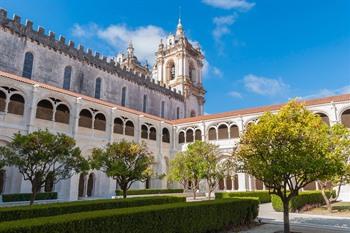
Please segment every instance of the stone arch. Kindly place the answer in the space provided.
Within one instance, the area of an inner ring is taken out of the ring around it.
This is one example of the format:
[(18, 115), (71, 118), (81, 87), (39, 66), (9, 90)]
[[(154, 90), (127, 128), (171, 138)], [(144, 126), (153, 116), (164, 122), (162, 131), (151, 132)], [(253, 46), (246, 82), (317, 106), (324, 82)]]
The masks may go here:
[(350, 128), (350, 109), (346, 109), (346, 110), (342, 112), (341, 117), (341, 122), (345, 127)]
[(185, 143), (185, 133), (182, 131), (181, 131), (178, 136), (178, 143), (180, 144)]
[(125, 126), (125, 135), (130, 136), (134, 136), (134, 125), (132, 121), (131, 120), (127, 120), (129, 121), (126, 121)]
[(166, 78), (169, 82), (169, 80), (174, 80), (176, 76), (176, 70), (175, 63), (172, 59), (168, 61), (166, 65)]
[(92, 128), (93, 116), (92, 112), (90, 110), (86, 109), (82, 109), (80, 112), (79, 117), (79, 124), (78, 122), (79, 127), (90, 128)]
[(186, 143), (190, 143), (194, 141), (194, 132), (192, 128), (190, 128), (186, 130)]
[(78, 190), (78, 198), (81, 198), (85, 196), (84, 194), (85, 184), (85, 174), (81, 173), (79, 177)]
[(263, 190), (264, 188), (264, 183), (260, 180), (255, 178), (255, 189), (258, 190)]
[(102, 131), (105, 131), (106, 129), (106, 118), (104, 114), (99, 112), (99, 113), (96, 114), (94, 118), (94, 129)]
[(127, 87), (125, 86), (123, 87), (122, 88), (121, 101), (121, 105), (124, 106), (126, 106), (127, 98)]
[(4, 188), (5, 190), (6, 175), (6, 171), (3, 169), (1, 169), (0, 172), (0, 195), (5, 191)]
[(52, 121), (53, 119), (54, 106), (52, 102), (46, 99), (42, 99), (44, 100), (39, 101), (37, 105), (36, 116), (36, 118), (45, 120)]
[(100, 99), (101, 97), (101, 93), (102, 79), (99, 77), (98, 77), (95, 82), (95, 98)]
[(33, 53), (28, 51), (28, 52), (25, 53), (23, 67), (22, 76), (26, 78), (31, 79), (32, 75), (33, 65), (34, 61), (34, 57)]
[(151, 140), (155, 140), (153, 141), (157, 140), (157, 137), (156, 128), (152, 127), (151, 127), (149, 131), (149, 139)]
[(226, 124), (220, 124), (218, 127), (218, 137), (219, 141), (221, 139), (228, 139), (229, 137), (228, 128)]
[(148, 127), (146, 125), (142, 125), (141, 128), (141, 138), (146, 139), (148, 139)]
[(8, 108), (8, 113), (19, 115), (24, 115), (25, 100), (23, 96), (19, 94), (15, 93), (16, 94), (11, 95), (9, 99)]
[(196, 117), (196, 111), (195, 110), (191, 110), (190, 115), (190, 117)]
[(143, 104), (142, 109), (145, 114), (147, 111), (148, 98), (146, 94), (143, 96)]
[(123, 134), (124, 128), (124, 123), (122, 119), (118, 117), (114, 119), (114, 125), (113, 132), (117, 134)]
[(239, 138), (239, 129), (237, 125), (234, 124), (230, 126), (230, 138)]
[(208, 134), (208, 140), (217, 140), (217, 132), (215, 127), (211, 127), (210, 129), (209, 127)]
[(94, 173), (90, 173), (88, 177), (87, 186), (87, 195), (88, 197), (92, 197), (94, 195), (95, 187), (96, 177)]
[(55, 122), (63, 123), (65, 124), (69, 124), (70, 118), (70, 111), (67, 105), (63, 103), (61, 103), (57, 105), (55, 111)]
[(66, 66), (64, 69), (63, 85), (63, 89), (69, 90), (70, 88), (71, 79), (72, 67), (70, 66)]
[(163, 128), (162, 133), (162, 142), (166, 143), (170, 143), (170, 134), (168, 129), (167, 128)]
[(196, 129), (195, 132), (195, 140), (198, 141), (202, 141), (202, 133), (200, 129)]
[(192, 82), (196, 82), (196, 69), (193, 61), (191, 60), (189, 63), (189, 71), (188, 69), (189, 74), (189, 78)]
[(321, 118), (323, 122), (327, 124), (329, 126), (330, 125), (330, 121), (328, 115), (324, 113), (320, 112), (316, 112), (318, 113), (314, 113), (317, 115)]
[(7, 97), (5, 93), (5, 92), (0, 89), (0, 112), (5, 112), (6, 106), (6, 101)]

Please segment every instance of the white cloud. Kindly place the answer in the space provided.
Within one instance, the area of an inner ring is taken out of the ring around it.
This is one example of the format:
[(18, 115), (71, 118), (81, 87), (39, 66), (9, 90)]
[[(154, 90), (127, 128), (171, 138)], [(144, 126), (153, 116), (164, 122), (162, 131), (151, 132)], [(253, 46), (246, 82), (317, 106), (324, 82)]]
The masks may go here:
[(326, 89), (328, 88), (322, 89), (320, 90), (315, 93), (305, 96), (301, 97), (296, 97), (299, 99), (308, 99), (319, 98), (324, 97), (337, 95), (346, 94), (350, 93), (350, 85), (348, 85), (335, 89)]
[(229, 9), (248, 10), (255, 6), (255, 3), (248, 2), (247, 0), (202, 0), (202, 2), (208, 5), (218, 8), (229, 10)]
[(213, 22), (215, 26), (212, 33), (214, 38), (217, 42), (225, 35), (229, 34), (231, 32), (230, 27), (231, 25), (235, 23), (237, 17), (237, 13), (232, 15), (216, 17), (213, 18)]
[(228, 93), (228, 95), (234, 98), (242, 98), (242, 97), (241, 93), (240, 93), (236, 91), (232, 91)]
[(218, 77), (222, 77), (223, 75), (222, 71), (218, 68), (217, 67), (213, 67), (212, 71), (214, 75)]
[(257, 76), (253, 74), (249, 74), (245, 76), (243, 80), (245, 88), (250, 91), (257, 94), (267, 96), (274, 96), (279, 95), (286, 94), (289, 88), (290, 87), (286, 84), (280, 79), (274, 79), (265, 77)]

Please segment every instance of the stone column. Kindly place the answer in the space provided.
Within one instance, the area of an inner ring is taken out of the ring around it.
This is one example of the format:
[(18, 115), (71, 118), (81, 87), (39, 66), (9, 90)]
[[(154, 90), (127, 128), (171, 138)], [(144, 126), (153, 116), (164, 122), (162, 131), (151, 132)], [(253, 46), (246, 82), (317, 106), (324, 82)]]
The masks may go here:
[(231, 176), (231, 190), (234, 191), (235, 189), (234, 185), (235, 183), (235, 176)]
[(225, 176), (223, 180), (224, 182), (224, 190), (227, 191), (227, 177)]
[(114, 139), (114, 132), (113, 134), (114, 126), (114, 122), (115, 112), (117, 109), (118, 108), (115, 107), (111, 108), (109, 115), (109, 120), (107, 124), (108, 125), (107, 130), (108, 139), (109, 143), (113, 143)]
[(247, 175), (244, 173), (238, 173), (238, 190), (241, 191), (247, 191)]
[(71, 125), (72, 132), (71, 132), (73, 137), (76, 138), (76, 137), (78, 133), (79, 116), (80, 112), (81, 104), (81, 97), (77, 97), (76, 100), (72, 113), (72, 118), (73, 118), (71, 122), (72, 122)]
[(36, 113), (36, 106), (38, 98), (37, 94), (38, 92), (39, 84), (34, 84), (32, 90), (32, 92), (31, 99), (29, 99), (29, 103), (26, 108), (26, 118), (25, 120), (27, 128), (28, 133), (32, 132), (34, 129), (33, 121), (34, 121)]

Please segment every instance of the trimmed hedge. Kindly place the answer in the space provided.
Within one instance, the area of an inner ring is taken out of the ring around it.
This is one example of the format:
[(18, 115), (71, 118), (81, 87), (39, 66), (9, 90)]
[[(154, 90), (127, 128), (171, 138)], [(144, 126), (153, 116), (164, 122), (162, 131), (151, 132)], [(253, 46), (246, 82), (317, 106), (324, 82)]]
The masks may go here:
[(0, 222), (24, 219), (58, 215), (88, 211), (101, 210), (122, 208), (131, 207), (151, 205), (164, 204), (182, 202), (186, 201), (185, 197), (165, 196), (161, 196), (157, 197), (141, 197), (126, 199), (95, 200), (91, 201), (81, 201), (51, 204), (28, 206), (8, 207), (0, 208)]
[[(15, 202), (26, 201), (30, 201), (32, 193), (16, 193), (14, 194), (3, 194), (2, 197), (2, 201), (5, 202)], [(57, 192), (47, 192), (43, 193), (37, 193), (35, 200), (52, 200), (57, 199)]]
[[(127, 195), (139, 195), (156, 194), (161, 194), (178, 193), (182, 193), (185, 191), (182, 189), (135, 189), (133, 190), (129, 190), (127, 191)], [(123, 195), (123, 191), (121, 190), (116, 190), (115, 192), (117, 196), (121, 196)]]
[[(290, 201), (289, 206), (290, 212), (293, 212), (300, 211), (304, 206), (309, 205), (324, 205), (325, 203), (324, 199), (320, 191), (303, 191), (305, 192), (300, 192), (298, 196), (295, 197)], [(283, 204), (280, 198), (276, 195), (271, 195), (272, 205), (275, 211), (282, 212), (283, 210)], [(333, 195), (330, 192), (326, 192), (326, 195), (331, 196), (329, 195)]]
[(6, 222), (0, 223), (0, 233), (4, 232), (9, 233), (108, 233), (112, 233), (116, 232), (121, 233), (152, 233), (156, 232), (169, 233), (191, 233), (212, 232), (224, 229), (227, 226), (246, 224), (250, 223), (257, 217), (259, 201), (254, 197), (249, 199), (227, 199), (211, 201), (186, 203), (177, 203), (161, 205), (127, 208), (116, 210), (107, 210), (86, 212), (57, 216)]
[(255, 197), (259, 198), (260, 203), (266, 203), (271, 202), (271, 196), (268, 191), (251, 191), (247, 192), (216, 192), (215, 194), (215, 198), (218, 199), (228, 198), (245, 197)]

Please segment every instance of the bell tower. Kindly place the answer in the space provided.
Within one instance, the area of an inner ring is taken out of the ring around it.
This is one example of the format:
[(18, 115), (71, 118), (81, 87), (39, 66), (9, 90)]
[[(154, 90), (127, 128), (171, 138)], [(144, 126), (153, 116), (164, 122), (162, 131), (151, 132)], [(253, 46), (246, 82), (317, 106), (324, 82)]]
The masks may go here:
[(166, 41), (161, 40), (156, 53), (156, 62), (153, 68), (153, 78), (166, 85), (179, 91), (184, 95), (185, 101), (185, 117), (189, 117), (202, 115), (204, 111), (205, 91), (202, 85), (202, 73), (204, 57), (199, 46), (197, 45), (192, 45), (187, 39), (180, 19), (179, 18), (175, 34), (171, 34), (164, 40)]

